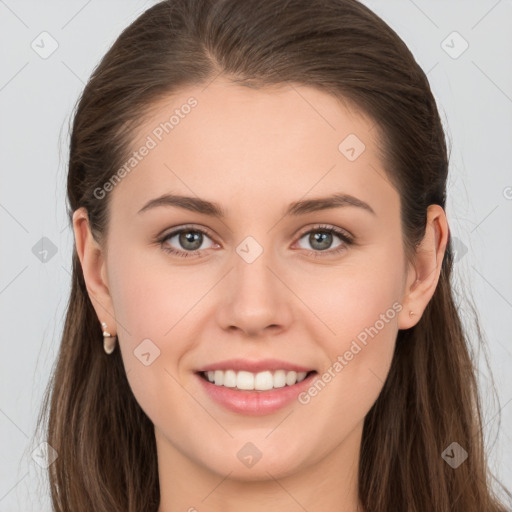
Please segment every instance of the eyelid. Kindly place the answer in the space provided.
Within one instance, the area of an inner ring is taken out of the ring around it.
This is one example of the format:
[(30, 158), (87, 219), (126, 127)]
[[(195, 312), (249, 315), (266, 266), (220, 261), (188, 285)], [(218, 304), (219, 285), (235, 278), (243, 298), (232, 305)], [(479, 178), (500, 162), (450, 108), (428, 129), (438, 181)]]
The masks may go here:
[(352, 242), (355, 240), (355, 236), (350, 233), (350, 232), (343, 228), (332, 225), (326, 224), (317, 224), (307, 227), (302, 230), (296, 235), (299, 239), (306, 234), (312, 231), (319, 231), (323, 230), (335, 233), (338, 236), (342, 236), (346, 238)]
[[(319, 223), (302, 229), (293, 236), (299, 238), (311, 231), (324, 229), (328, 231), (338, 232), (342, 234), (352, 241), (355, 241), (355, 236), (351, 234), (348, 230), (332, 225)], [(167, 234), (164, 234), (167, 229), (166, 229), (163, 234), (156, 236), (159, 239), (167, 238), (180, 232), (188, 229), (203, 232), (213, 239), (217, 238), (210, 229), (204, 226), (195, 224), (185, 224), (176, 226), (170, 229)]]
[[(323, 224), (316, 224), (302, 229), (294, 238), (298, 242), (304, 235), (314, 231), (324, 231), (329, 232), (341, 239), (342, 243), (334, 249), (330, 249), (323, 251), (316, 251), (309, 249), (301, 249), (314, 256), (319, 257), (325, 255), (325, 257), (336, 255), (346, 249), (351, 245), (355, 245), (355, 236), (345, 229), (333, 225)], [(203, 226), (192, 224), (186, 224), (172, 228), (169, 232), (158, 237), (158, 241), (161, 246), (169, 239), (184, 231), (194, 231), (202, 233), (206, 235), (216, 244), (215, 237), (209, 229)], [(185, 251), (170, 247), (162, 250), (168, 253), (173, 254), (179, 257), (203, 257), (199, 254), (207, 249), (200, 249), (193, 251)]]
[(188, 230), (202, 232), (208, 235), (212, 239), (216, 237), (210, 229), (204, 226), (196, 224), (183, 224), (166, 229), (162, 234), (157, 237), (160, 238), (167, 238), (180, 232)]

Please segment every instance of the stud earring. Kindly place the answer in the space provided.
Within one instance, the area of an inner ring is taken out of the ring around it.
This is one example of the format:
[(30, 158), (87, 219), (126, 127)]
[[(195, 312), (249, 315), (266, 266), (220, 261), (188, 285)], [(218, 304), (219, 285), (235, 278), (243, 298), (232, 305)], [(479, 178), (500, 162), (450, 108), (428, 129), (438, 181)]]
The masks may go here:
[(111, 354), (114, 351), (116, 343), (116, 336), (112, 336), (109, 332), (106, 331), (107, 325), (105, 322), (102, 322), (103, 332), (103, 344), (104, 350), (107, 354)]
[(415, 315), (416, 314), (412, 311), (409, 311), (409, 316), (411, 317)]

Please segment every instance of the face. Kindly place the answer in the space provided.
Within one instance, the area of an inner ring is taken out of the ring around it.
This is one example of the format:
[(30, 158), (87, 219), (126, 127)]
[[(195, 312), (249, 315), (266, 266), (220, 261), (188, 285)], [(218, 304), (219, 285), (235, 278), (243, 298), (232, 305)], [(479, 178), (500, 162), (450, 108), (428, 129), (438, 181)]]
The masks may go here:
[[(130, 385), (139, 404), (155, 425), (160, 457), (166, 454), (203, 470), (248, 480), (289, 475), (311, 466), (327, 456), (357, 447), (364, 418), (379, 395), (390, 366), (397, 333), (406, 323), (403, 303), (412, 275), (404, 259), (399, 195), (387, 179), (378, 150), (377, 132), (372, 122), (324, 92), (304, 86), (251, 90), (218, 79), (206, 87), (189, 87), (157, 104), (134, 138), (133, 150), (139, 152), (120, 181), (108, 191), (111, 214), (101, 273), (109, 293), (96, 295), (94, 302), (99, 317), (116, 334)], [(209, 384), (196, 372), (232, 359), (242, 359), (241, 366), (267, 359), (279, 360), (271, 369), (299, 366), (309, 373), (304, 381), (268, 391), (238, 391), (232, 387)], [(178, 205), (166, 200), (147, 204), (166, 194), (192, 197)], [(339, 199), (324, 205), (309, 201), (336, 195)], [(261, 459), (254, 465), (239, 462), (248, 456)], [(220, 215), (205, 201), (217, 205)]]

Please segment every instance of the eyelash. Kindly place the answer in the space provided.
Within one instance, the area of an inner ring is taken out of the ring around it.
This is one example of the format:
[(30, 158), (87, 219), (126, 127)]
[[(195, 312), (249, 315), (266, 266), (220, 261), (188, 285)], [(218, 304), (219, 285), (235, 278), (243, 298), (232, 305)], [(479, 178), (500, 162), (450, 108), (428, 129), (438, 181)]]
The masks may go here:
[[(307, 234), (318, 231), (319, 232), (334, 234), (338, 236), (343, 242), (336, 249), (332, 250), (320, 251), (306, 250), (307, 252), (315, 257), (321, 257), (325, 254), (332, 256), (341, 252), (349, 246), (354, 244), (354, 238), (346, 233), (346, 232), (334, 227), (325, 225), (319, 225), (300, 234), (298, 240), (302, 238)], [(211, 238), (213, 238), (208, 231), (192, 226), (185, 226), (177, 230), (176, 230), (166, 235), (158, 241), (160, 243), (162, 250), (173, 255), (184, 258), (197, 256), (202, 250), (190, 251), (180, 251), (164, 245), (164, 242), (183, 232), (188, 232), (201, 233)]]

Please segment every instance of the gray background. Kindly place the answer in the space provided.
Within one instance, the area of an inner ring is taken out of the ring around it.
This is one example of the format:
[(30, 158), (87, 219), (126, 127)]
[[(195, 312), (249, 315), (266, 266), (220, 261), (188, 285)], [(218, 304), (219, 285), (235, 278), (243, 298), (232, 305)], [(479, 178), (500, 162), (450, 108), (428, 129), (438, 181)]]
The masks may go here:
[[(154, 1), (75, 0), (71, 1), (0, 0), (0, 157), (1, 180), (0, 195), (0, 324), (2, 328), (0, 367), (0, 435), (1, 451), (0, 482), (0, 511), (50, 511), (47, 486), (40, 463), (44, 454), (33, 434), (40, 403), (58, 347), (70, 285), (70, 268), (73, 233), (66, 221), (64, 200), (69, 122), (74, 103), (94, 67), (121, 31)], [(485, 438), (492, 469), (507, 487), (512, 489), (512, 342), (512, 92), (512, 0), (453, 1), (399, 0), (382, 2), (364, 1), (393, 27), (406, 42), (427, 74), (438, 103), (452, 150), (447, 212), (452, 233), (457, 240), (457, 295), (464, 322), (471, 328), (471, 314), (466, 297), (475, 303), (488, 344), (489, 361), (498, 391), (498, 401), (493, 399), (490, 377), (482, 352), (476, 349), (484, 410)], [(54, 44), (59, 45), (51, 55), (45, 55)]]

